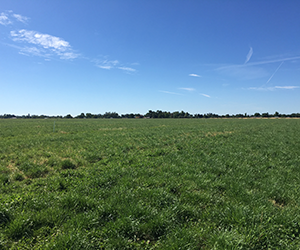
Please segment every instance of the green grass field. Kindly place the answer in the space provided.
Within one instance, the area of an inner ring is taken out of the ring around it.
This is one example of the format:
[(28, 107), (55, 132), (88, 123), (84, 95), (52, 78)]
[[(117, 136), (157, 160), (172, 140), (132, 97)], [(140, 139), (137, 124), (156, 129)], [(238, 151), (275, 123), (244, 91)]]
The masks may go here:
[(300, 119), (100, 119), (56, 120), (54, 133), (53, 128), (54, 120), (0, 120), (0, 249), (300, 249)]

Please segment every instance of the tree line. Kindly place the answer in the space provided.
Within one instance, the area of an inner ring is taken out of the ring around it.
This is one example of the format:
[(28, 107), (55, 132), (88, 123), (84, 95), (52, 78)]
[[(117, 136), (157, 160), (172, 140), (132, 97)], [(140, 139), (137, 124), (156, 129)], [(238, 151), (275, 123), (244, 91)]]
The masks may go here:
[(200, 114), (190, 114), (189, 112), (179, 111), (172, 112), (159, 110), (155, 111), (150, 110), (145, 114), (134, 113), (126, 114), (119, 114), (116, 112), (107, 112), (103, 114), (81, 113), (80, 115), (74, 116), (70, 114), (63, 116), (59, 115), (55, 116), (41, 115), (29, 115), (31, 114), (25, 115), (17, 116), (13, 114), (8, 114), (0, 115), (0, 119), (9, 119), (7, 118), (14, 119), (18, 118), (29, 119), (38, 119), (57, 118), (74, 119), (72, 118), (79, 119), (91, 119), (91, 118), (95, 119), (104, 118), (108, 119), (115, 118), (269, 118), (274, 117), (293, 118), (300, 117), (300, 113), (282, 114), (276, 112), (273, 114), (269, 114), (268, 112), (264, 113), (260, 113), (256, 112), (256, 113), (250, 115), (246, 113), (244, 114), (232, 114), (220, 115), (212, 113)]

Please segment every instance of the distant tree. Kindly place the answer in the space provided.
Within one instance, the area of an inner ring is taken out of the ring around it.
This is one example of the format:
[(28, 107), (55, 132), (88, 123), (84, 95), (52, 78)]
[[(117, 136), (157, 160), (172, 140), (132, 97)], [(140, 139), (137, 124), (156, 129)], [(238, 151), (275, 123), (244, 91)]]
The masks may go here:
[(90, 113), (86, 113), (86, 118), (93, 118), (94, 116)]
[(85, 118), (85, 114), (83, 113), (79, 114), (81, 115), (76, 116), (76, 118), (82, 118), (80, 119)]
[(4, 113), (3, 118), (15, 118), (16, 116), (12, 114), (5, 114)]
[(260, 113), (256, 113), (255, 112), (254, 117), (260, 117), (261, 116)]
[(201, 114), (195, 114), (194, 117), (197, 118), (202, 118), (205, 117)]
[(179, 118), (179, 111), (176, 111), (172, 113), (172, 118)]
[(184, 110), (183, 112), (182, 110), (179, 114), (178, 118), (184, 118), (185, 114)]
[(152, 116), (153, 112), (154, 111), (150, 110), (145, 114), (145, 117), (150, 118), (154, 118)]
[(261, 116), (265, 118), (267, 117), (271, 117), (270, 116), (268, 112), (264, 113), (263, 112)]
[(115, 112), (106, 112), (103, 116), (103, 118), (120, 118), (119, 114)]
[(300, 113), (293, 113), (289, 116), (292, 117), (300, 117)]
[(219, 116), (219, 115), (211, 113), (204, 114), (204, 117), (207, 118), (218, 118)]
[(71, 114), (69, 114), (64, 117), (64, 118), (71, 119), (69, 118), (73, 118)]
[(184, 116), (184, 118), (190, 118), (191, 116), (187, 111)]
[(155, 112), (154, 110), (152, 113), (152, 117), (150, 118), (158, 118), (158, 111)]

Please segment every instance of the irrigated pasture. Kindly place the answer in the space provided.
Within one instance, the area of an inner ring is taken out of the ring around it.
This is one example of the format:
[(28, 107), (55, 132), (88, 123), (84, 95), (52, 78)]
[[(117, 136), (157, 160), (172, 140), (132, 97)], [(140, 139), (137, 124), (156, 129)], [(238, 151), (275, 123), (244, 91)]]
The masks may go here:
[(300, 120), (296, 119), (94, 119), (61, 119), (55, 121), (55, 131), (53, 132), (54, 120), (21, 120), (0, 120), (0, 249), (187, 249), (300, 249), (300, 243)]

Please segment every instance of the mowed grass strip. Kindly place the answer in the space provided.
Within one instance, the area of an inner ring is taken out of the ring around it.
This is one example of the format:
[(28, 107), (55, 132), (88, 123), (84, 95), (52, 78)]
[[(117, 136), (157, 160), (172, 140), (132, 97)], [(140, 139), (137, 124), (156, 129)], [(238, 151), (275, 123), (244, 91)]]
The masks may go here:
[(0, 120), (0, 249), (189, 249), (300, 249), (299, 235), (300, 229), (299, 213), (300, 189), (300, 120), (296, 119), (151, 119), (55, 120), (55, 132), (53, 128), (54, 119), (41, 120)]

